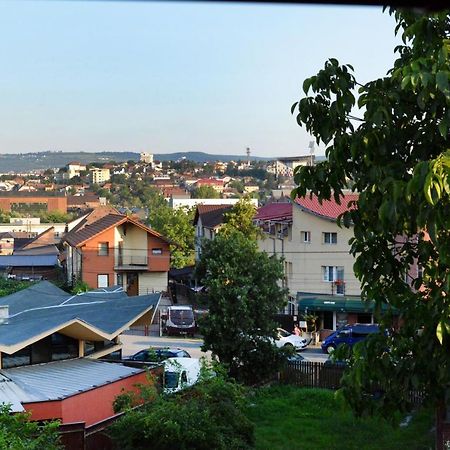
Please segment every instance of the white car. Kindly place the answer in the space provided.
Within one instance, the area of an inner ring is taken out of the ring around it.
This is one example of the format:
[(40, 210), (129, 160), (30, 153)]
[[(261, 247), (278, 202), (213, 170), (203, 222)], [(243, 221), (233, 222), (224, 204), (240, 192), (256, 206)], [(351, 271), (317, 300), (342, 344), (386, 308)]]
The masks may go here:
[(296, 351), (302, 350), (308, 346), (312, 339), (307, 339), (289, 332), (281, 328), (277, 328), (277, 338), (275, 341), (276, 346), (279, 348), (291, 346), (295, 348)]

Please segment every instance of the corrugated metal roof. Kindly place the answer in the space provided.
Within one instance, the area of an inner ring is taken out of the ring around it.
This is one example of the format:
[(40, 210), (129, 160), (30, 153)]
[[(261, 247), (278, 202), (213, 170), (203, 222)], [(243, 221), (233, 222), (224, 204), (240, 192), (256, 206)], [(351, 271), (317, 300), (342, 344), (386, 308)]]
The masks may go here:
[(143, 371), (142, 369), (132, 368), (118, 364), (80, 358), (78, 359), (68, 360), (2, 370), (1, 373), (14, 382), (18, 388), (13, 390), (16, 397), (21, 403), (62, 399), (130, 376)]
[(9, 404), (12, 412), (23, 412), (24, 409), (21, 403), (21, 398), (26, 397), (26, 393), (16, 384), (8, 378), (1, 374), (0, 375), (0, 404)]
[(56, 254), (46, 254), (42, 255), (6, 255), (8, 256), (0, 255), (0, 267), (53, 267), (57, 265), (58, 259)]

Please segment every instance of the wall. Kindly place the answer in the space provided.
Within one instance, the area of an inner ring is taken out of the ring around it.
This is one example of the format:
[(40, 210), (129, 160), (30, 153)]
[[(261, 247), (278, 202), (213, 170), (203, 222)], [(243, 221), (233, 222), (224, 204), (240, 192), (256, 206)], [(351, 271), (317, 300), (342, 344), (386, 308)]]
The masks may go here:
[(146, 373), (139, 373), (106, 385), (95, 388), (59, 401), (53, 401), (30, 403), (25, 403), (23, 408), (32, 413), (31, 420), (41, 420), (57, 418), (61, 419), (62, 423), (79, 422), (86, 422), (86, 427), (114, 415), (112, 404), (117, 395), (121, 394), (122, 390), (138, 392), (138, 390), (135, 385), (138, 383), (148, 383)]
[[(149, 271), (154, 272), (168, 272), (170, 268), (170, 248), (169, 244), (157, 237), (148, 234), (147, 240), (148, 256), (148, 267)], [(152, 248), (162, 248), (162, 255), (152, 255)]]
[[(322, 266), (344, 266), (345, 295), (360, 295), (360, 284), (353, 272), (354, 257), (349, 254), (350, 247), (348, 242), (353, 236), (353, 230), (338, 227), (335, 221), (327, 220), (302, 211), (299, 207), (294, 204), (293, 209), (293, 221), (292, 240), (287, 242), (286, 259), (292, 261), (293, 267), (292, 290), (327, 294), (332, 294), (332, 283), (323, 281)], [(324, 244), (322, 232), (337, 232), (337, 244)], [(301, 243), (301, 231), (311, 231), (311, 243)]]
[[(111, 229), (107, 230), (89, 240), (86, 245), (82, 247), (83, 258), (82, 259), (82, 279), (92, 288), (97, 288), (97, 274), (109, 274), (109, 286), (116, 284), (115, 271), (114, 273), (115, 233), (115, 228)], [(109, 252), (108, 256), (98, 256), (98, 244), (101, 242), (109, 242)]]
[(47, 203), (47, 211), (49, 212), (58, 211), (63, 213), (67, 213), (67, 197), (63, 196), (59, 197), (45, 196), (18, 196), (16, 197), (10, 196), (6, 197), (0, 197), (0, 209), (4, 211), (11, 212), (11, 203), (22, 203), (26, 204), (33, 203)]
[(166, 292), (168, 287), (168, 272), (154, 272), (150, 273), (139, 273), (139, 295), (145, 295), (154, 292)]

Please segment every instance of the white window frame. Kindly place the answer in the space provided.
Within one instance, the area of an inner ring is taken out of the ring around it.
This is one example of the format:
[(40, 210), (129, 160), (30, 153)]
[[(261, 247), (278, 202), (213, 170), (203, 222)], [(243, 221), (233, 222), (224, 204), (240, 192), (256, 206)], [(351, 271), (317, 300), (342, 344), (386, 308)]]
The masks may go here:
[[(323, 232), (323, 243), (326, 245), (336, 245), (337, 243), (337, 232)], [(335, 242), (333, 242), (333, 237), (335, 237)], [(328, 243), (327, 240), (327, 236), (328, 238)]]
[[(339, 270), (341, 269), (344, 274), (344, 266), (322, 266), (322, 277), (323, 281), (328, 282), (334, 282), (338, 280), (337, 275)], [(330, 272), (332, 275), (332, 279), (330, 279)], [(344, 282), (344, 278), (340, 281)]]
[[(97, 274), (97, 286), (98, 288), (102, 288), (109, 287), (109, 274)], [(105, 282), (106, 280), (106, 284)]]
[(311, 232), (309, 231), (301, 231), (301, 235), (302, 243), (311, 243)]

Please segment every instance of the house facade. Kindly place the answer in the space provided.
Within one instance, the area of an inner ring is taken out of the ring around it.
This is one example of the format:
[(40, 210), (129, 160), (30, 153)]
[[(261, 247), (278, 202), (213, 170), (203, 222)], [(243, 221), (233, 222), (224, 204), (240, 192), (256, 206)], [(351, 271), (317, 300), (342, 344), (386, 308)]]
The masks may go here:
[(158, 291), (167, 291), (168, 279), (168, 272), (170, 268), (170, 242), (158, 233), (152, 230), (133, 218), (120, 214), (112, 208), (98, 208), (89, 215), (75, 228), (64, 237), (63, 244), (65, 249), (67, 281), (73, 283), (78, 280), (84, 281), (92, 288), (102, 288), (115, 285), (121, 285), (129, 295), (141, 295)]
[(224, 205), (222, 204), (208, 205), (201, 204), (197, 206), (194, 219), (195, 235), (195, 258), (197, 262), (201, 256), (201, 248), (204, 240), (210, 240), (214, 239), (222, 224), (224, 219), (224, 214), (232, 209), (233, 205)]
[(254, 219), (264, 232), (264, 237), (257, 242), (260, 250), (284, 258), (284, 286), (288, 288), (291, 304), (296, 306), (290, 310), (295, 314), (316, 314), (319, 318), (319, 327), (331, 331), (346, 323), (363, 322), (373, 322), (373, 307), (362, 302), (360, 284), (353, 271), (354, 258), (350, 253), (349, 241), (353, 236), (353, 228), (339, 228), (336, 222), (338, 216), (353, 206), (352, 202), (357, 200), (357, 194), (347, 193), (341, 200), (341, 204), (337, 204), (334, 200), (319, 202), (317, 197), (296, 198), (294, 202), (273, 203), (260, 208)]

